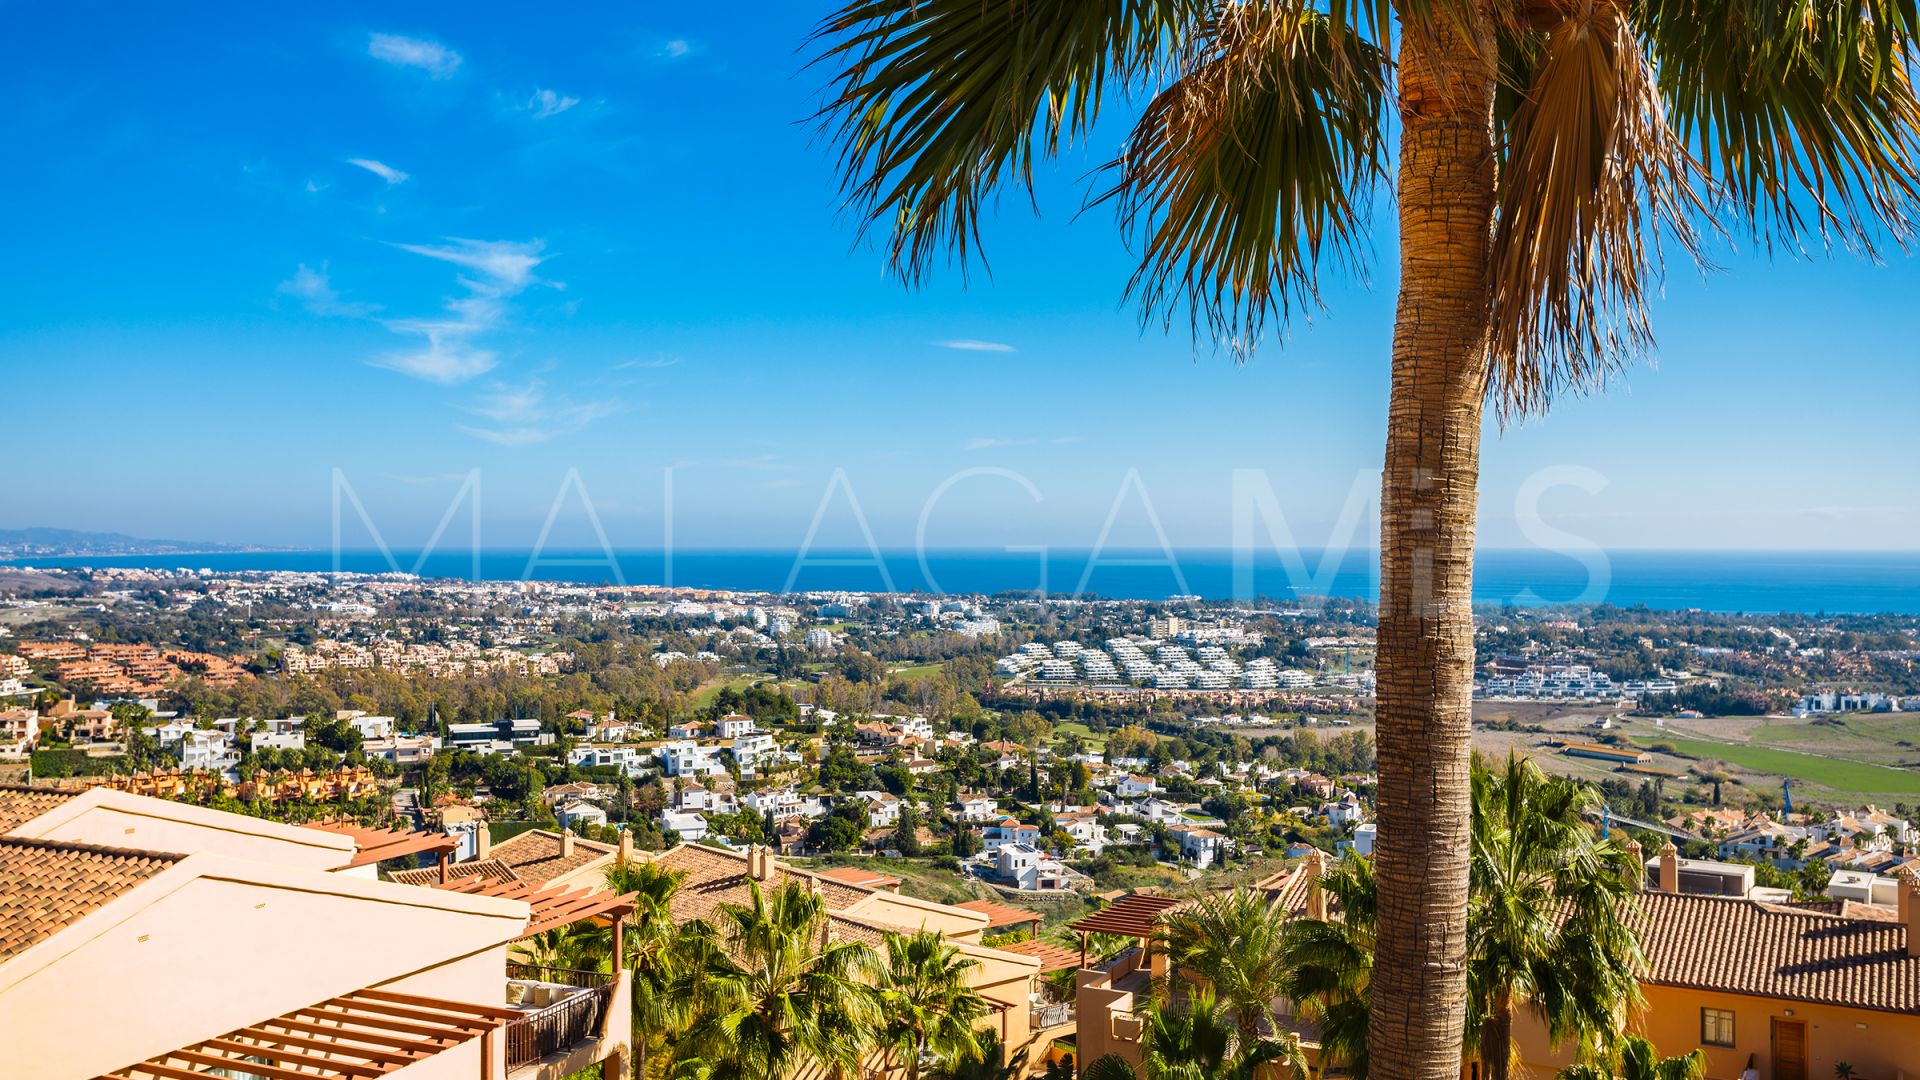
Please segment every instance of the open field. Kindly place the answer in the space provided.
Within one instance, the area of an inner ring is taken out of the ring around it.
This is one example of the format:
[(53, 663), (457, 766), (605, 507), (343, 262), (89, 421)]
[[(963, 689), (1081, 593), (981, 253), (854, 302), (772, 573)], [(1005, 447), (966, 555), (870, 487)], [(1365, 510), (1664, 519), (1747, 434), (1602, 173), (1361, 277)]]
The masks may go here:
[(1064, 721), (1053, 724), (1054, 736), (1056, 740), (1068, 734), (1077, 734), (1092, 750), (1104, 750), (1106, 739), (1105, 735), (1093, 733), (1084, 723), (1077, 721)]
[(918, 681), (934, 677), (943, 669), (944, 663), (937, 662), (932, 663), (904, 666), (890, 669), (889, 673), (892, 677), (908, 682)]
[(742, 690), (758, 682), (771, 680), (772, 676), (762, 673), (746, 673), (721, 675), (705, 683), (692, 693), (691, 704), (694, 709), (706, 709), (724, 688), (731, 687), (736, 690)]
[(1767, 775), (1790, 777), (1844, 794), (1877, 794), (1904, 795), (1920, 794), (1920, 772), (1754, 744), (1739, 744), (1661, 736), (1641, 735), (1634, 740), (1640, 744), (1667, 743), (1684, 755), (1709, 760), (1722, 760), (1742, 769)]

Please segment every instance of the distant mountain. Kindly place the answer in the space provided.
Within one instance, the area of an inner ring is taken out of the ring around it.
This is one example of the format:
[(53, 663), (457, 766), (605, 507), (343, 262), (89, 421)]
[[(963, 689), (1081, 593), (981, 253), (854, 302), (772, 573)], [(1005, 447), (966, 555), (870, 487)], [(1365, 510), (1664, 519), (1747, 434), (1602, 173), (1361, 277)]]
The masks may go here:
[(147, 539), (120, 534), (53, 528), (27, 528), (23, 529), (0, 529), (0, 558), (115, 556), (179, 554), (263, 550), (255, 547), (226, 545), (208, 542)]

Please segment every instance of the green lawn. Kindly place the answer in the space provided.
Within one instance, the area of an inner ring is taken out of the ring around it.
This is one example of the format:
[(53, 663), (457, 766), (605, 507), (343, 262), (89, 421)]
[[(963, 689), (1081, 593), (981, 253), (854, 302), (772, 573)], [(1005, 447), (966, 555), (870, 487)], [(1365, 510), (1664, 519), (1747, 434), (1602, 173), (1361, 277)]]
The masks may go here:
[(1658, 736), (1637, 736), (1636, 741), (1642, 744), (1669, 743), (1683, 755), (1696, 758), (1724, 760), (1745, 769), (1803, 780), (1841, 793), (1920, 795), (1920, 772), (1817, 756), (1773, 747), (1670, 738)]
[(1106, 739), (1104, 735), (1096, 734), (1081, 721), (1063, 721), (1055, 724), (1053, 729), (1056, 740), (1070, 733), (1079, 735), (1090, 750), (1104, 751)]
[(722, 676), (704, 685), (694, 692), (692, 699), (692, 707), (696, 710), (707, 708), (724, 688), (730, 686), (737, 690), (743, 690), (754, 683), (773, 678), (769, 673), (747, 673)]
[(944, 662), (936, 662), (908, 666), (892, 669), (889, 674), (903, 681), (912, 682), (935, 677), (944, 667)]

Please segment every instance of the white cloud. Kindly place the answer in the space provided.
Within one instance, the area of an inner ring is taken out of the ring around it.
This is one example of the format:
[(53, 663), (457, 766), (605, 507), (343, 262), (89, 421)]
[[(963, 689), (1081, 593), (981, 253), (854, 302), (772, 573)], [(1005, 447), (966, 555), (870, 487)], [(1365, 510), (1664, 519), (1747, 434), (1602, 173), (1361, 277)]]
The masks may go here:
[(449, 237), (440, 245), (395, 244), (401, 250), (454, 264), (476, 272), (484, 281), (476, 282), (463, 278), (463, 283), (478, 293), (511, 296), (538, 282), (533, 273), (547, 257), (542, 254), (545, 242), (537, 240), (528, 242), (484, 241)]
[(687, 39), (678, 38), (665, 40), (655, 54), (660, 58), (671, 60), (684, 59), (698, 54), (704, 50), (704, 46), (697, 42)]
[(365, 170), (381, 178), (390, 186), (398, 185), (410, 179), (410, 174), (394, 168), (374, 159), (360, 158), (349, 158), (347, 163)]
[(542, 88), (535, 91), (524, 107), (536, 119), (544, 119), (557, 115), (574, 107), (580, 103), (580, 99), (562, 94), (554, 90)]
[(947, 349), (965, 351), (1007, 353), (1016, 352), (1014, 346), (1005, 343), (968, 339), (957, 339), (930, 342), (934, 346)]
[[(417, 378), (446, 385), (462, 382), (491, 370), (498, 364), (493, 351), (474, 347), (462, 336), (466, 331), (453, 332), (446, 329), (423, 328), (417, 331), (425, 336), (426, 344), (422, 348), (412, 351), (390, 353), (373, 359), (368, 363)], [(410, 332), (396, 328), (396, 332)]]
[(463, 59), (459, 53), (434, 40), (414, 38), (394, 34), (374, 33), (370, 35), (367, 51), (369, 56), (394, 65), (421, 69), (437, 80), (448, 78), (461, 66)]
[(480, 439), (504, 446), (521, 446), (544, 442), (580, 429), (619, 410), (619, 403), (603, 401), (576, 403), (562, 396), (549, 396), (543, 382), (535, 379), (519, 385), (498, 383), (467, 407), (467, 411), (492, 422), (488, 426), (462, 425), (461, 430)]
[(316, 315), (360, 318), (370, 314), (378, 308), (371, 304), (342, 301), (330, 282), (327, 266), (323, 263), (320, 269), (315, 270), (301, 263), (292, 277), (280, 283), (276, 290), (278, 294), (298, 299), (309, 312)]
[(514, 242), (449, 238), (439, 245), (394, 245), (402, 250), (461, 267), (471, 273), (457, 276), (466, 293), (445, 300), (446, 319), (390, 319), (383, 324), (396, 334), (423, 338), (424, 344), (415, 350), (389, 353), (368, 362), (421, 379), (446, 384), (460, 383), (491, 370), (498, 365), (495, 352), (475, 344), (475, 339), (501, 326), (508, 314), (507, 301), (533, 284), (546, 284), (534, 276), (543, 259), (544, 241)]
[(614, 371), (631, 370), (654, 370), (667, 368), (683, 363), (683, 357), (663, 355), (652, 359), (632, 359), (612, 365), (610, 369)]

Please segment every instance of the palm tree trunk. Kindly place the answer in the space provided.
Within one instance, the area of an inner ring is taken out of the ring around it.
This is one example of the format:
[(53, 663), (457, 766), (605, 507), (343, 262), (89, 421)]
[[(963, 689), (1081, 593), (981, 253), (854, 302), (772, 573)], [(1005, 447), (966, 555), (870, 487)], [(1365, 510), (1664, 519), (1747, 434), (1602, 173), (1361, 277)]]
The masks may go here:
[(1510, 1073), (1512, 1050), (1512, 996), (1510, 990), (1502, 990), (1498, 994), (1489, 1015), (1482, 1025), (1480, 1040), (1480, 1056), (1485, 1066), (1485, 1080), (1506, 1080)]
[(1382, 491), (1382, 571), (1378, 637), (1378, 928), (1369, 1031), (1370, 1075), (1379, 1080), (1458, 1080), (1465, 1019), (1465, 942), (1470, 811), (1469, 743), (1474, 652), (1471, 593), (1479, 451), (1487, 365), (1489, 274), (1495, 174), (1492, 127), (1495, 46), (1490, 16), (1477, 0), (1427, 4), (1429, 27), (1403, 26), (1399, 72), (1402, 131), (1398, 181), (1401, 281), (1393, 344), (1391, 397)]

